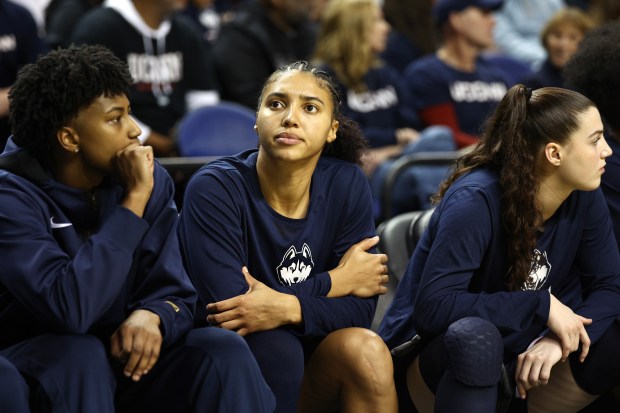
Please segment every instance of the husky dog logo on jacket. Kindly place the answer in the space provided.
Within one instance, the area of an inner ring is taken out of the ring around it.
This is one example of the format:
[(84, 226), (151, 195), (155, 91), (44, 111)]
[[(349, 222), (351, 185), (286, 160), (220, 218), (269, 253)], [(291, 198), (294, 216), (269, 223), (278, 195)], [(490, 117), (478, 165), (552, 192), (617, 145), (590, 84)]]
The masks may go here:
[(521, 290), (539, 290), (548, 278), (551, 269), (551, 265), (548, 260), (546, 252), (541, 252), (535, 248), (532, 259), (530, 273)]
[(312, 255), (309, 247), (305, 242), (302, 247), (301, 251), (296, 250), (295, 246), (291, 246), (284, 255), (284, 256), (280, 264), (276, 269), (279, 282), (283, 285), (291, 285), (306, 280), (312, 271), (313, 265)]

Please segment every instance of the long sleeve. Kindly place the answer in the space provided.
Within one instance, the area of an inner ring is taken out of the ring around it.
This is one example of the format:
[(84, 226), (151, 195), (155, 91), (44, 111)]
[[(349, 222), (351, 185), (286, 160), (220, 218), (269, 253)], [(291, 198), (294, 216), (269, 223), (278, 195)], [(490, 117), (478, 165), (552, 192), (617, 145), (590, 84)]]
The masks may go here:
[(196, 301), (196, 293), (183, 266), (177, 234), (178, 214), (174, 200), (174, 188), (173, 183), (166, 171), (158, 165), (155, 171), (156, 186), (145, 211), (144, 218), (150, 225), (142, 241), (139, 253), (135, 284), (128, 306), (130, 310), (141, 308), (149, 310), (159, 315), (164, 339), (164, 346), (175, 342), (192, 328)]
[[(204, 305), (246, 293), (248, 286), (241, 272), (242, 266), (246, 265), (253, 276), (275, 290), (297, 296), (301, 304), (305, 324), (299, 332), (306, 335), (324, 335), (338, 328), (349, 326), (370, 325), (376, 303), (376, 298), (362, 299), (355, 297), (325, 298), (331, 287), (331, 280), (327, 271), (336, 267), (338, 261), (351, 245), (373, 235), (372, 211), (359, 209), (371, 205), (367, 186), (362, 194), (365, 204), (355, 197), (359, 193), (357, 186), (346, 195), (354, 197), (347, 202), (346, 211), (333, 211), (334, 216), (317, 226), (321, 216), (311, 223), (301, 223), (275, 216), (258, 193), (247, 190), (246, 181), (231, 178), (230, 174), (220, 171), (211, 171), (194, 175), (186, 190), (179, 232), (185, 265)], [(313, 275), (302, 282), (286, 285), (277, 280), (278, 264), (282, 265), (284, 253), (288, 249), (298, 250), (304, 243), (312, 253), (311, 263)], [(323, 191), (313, 202), (318, 205), (323, 205)], [(340, 235), (332, 240), (332, 234), (338, 231)], [(360, 170), (360, 180), (367, 185)]]
[(590, 205), (588, 205), (586, 221), (575, 265), (575, 272), (579, 275), (586, 299), (579, 303), (581, 296), (574, 298), (579, 304), (572, 306), (574, 312), (587, 318), (593, 318), (592, 324), (585, 327), (593, 344), (600, 338), (611, 324), (620, 314), (620, 255), (613, 231), (613, 227), (602, 191), (598, 190), (592, 194)]
[[(464, 317), (475, 316), (489, 320), (499, 329), (508, 344), (512, 342), (511, 335), (522, 337), (524, 332), (541, 331), (546, 325), (550, 302), (549, 292), (545, 290), (506, 292), (502, 291), (506, 265), (492, 266), (484, 291), (477, 292), (470, 287), (485, 261), (485, 255), (499, 255), (503, 253), (492, 248), (500, 243), (493, 235), (500, 223), (499, 210), (490, 206), (494, 202), (480, 189), (466, 187), (455, 191), (441, 207), (431, 222), (434, 228), (425, 235), (422, 248), (430, 246), (421, 277), (413, 311), (416, 330), (423, 335), (432, 336), (446, 330), (451, 323)], [(496, 285), (495, 291), (488, 286), (489, 282)], [(407, 272), (406, 277), (414, 276)]]
[[(142, 219), (120, 205), (118, 187), (109, 187), (101, 191), (101, 220), (96, 231), (85, 239), (82, 231), (77, 228), (89, 213), (82, 207), (90, 203), (85, 193), (54, 184), (44, 191), (24, 179), (4, 173), (0, 177), (0, 253), (6, 265), (0, 275), (2, 301), (8, 312), (0, 317), (2, 325), (15, 325), (10, 334), (5, 335), (6, 342), (45, 332), (94, 333), (104, 340), (135, 310), (142, 307), (159, 315), (166, 345), (191, 328), (196, 294), (182, 266), (176, 235), (177, 212), (173, 202), (173, 186), (170, 178), (162, 167), (157, 165), (155, 169), (155, 187)], [(23, 311), (19, 324), (15, 324), (11, 315)]]
[(115, 207), (103, 224), (100, 231), (87, 239), (73, 255), (68, 254), (56, 240), (56, 233), (73, 231), (71, 223), (62, 216), (57, 215), (50, 217), (39, 199), (45, 195), (39, 191), (27, 192), (15, 187), (0, 184), (0, 253), (3, 258), (3, 269), (0, 273), (0, 281), (13, 296), (37, 319), (46, 324), (53, 330), (74, 333), (84, 333), (110, 308), (122, 290), (133, 263), (133, 255), (148, 228), (148, 224), (128, 210), (120, 206)]

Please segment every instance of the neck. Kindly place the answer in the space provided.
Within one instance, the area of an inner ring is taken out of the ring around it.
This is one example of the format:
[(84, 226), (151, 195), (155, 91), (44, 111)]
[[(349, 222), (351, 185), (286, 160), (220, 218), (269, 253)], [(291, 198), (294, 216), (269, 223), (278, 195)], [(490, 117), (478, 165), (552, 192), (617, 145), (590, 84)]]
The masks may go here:
[(554, 178), (553, 174), (542, 179), (540, 183), (536, 197), (537, 206), (539, 205), (541, 209), (543, 222), (545, 222), (554, 215), (557, 210), (568, 197), (571, 193), (573, 189), (566, 188)]
[(103, 174), (95, 173), (91, 170), (85, 168), (77, 155), (69, 154), (65, 155), (63, 154), (53, 160), (52, 173), (56, 181), (64, 185), (80, 189), (87, 191), (91, 191), (100, 185), (104, 178)]
[(316, 164), (312, 165), (306, 165), (300, 168), (285, 162), (278, 163), (266, 158), (260, 150), (257, 162), (257, 172), (261, 190), (264, 197), (268, 204), (277, 212), (286, 217), (294, 219), (300, 219), (306, 217), (310, 199), (310, 188), (312, 177)]
[(133, 0), (134, 6), (145, 22), (150, 28), (155, 30), (159, 28), (159, 27), (165, 19), (166, 15), (165, 13), (161, 11), (159, 7), (154, 7), (152, 4), (153, 0)]
[(446, 42), (440, 47), (436, 53), (438, 58), (452, 68), (465, 72), (474, 72), (476, 69), (476, 60), (480, 53), (478, 49), (473, 47), (468, 43), (461, 39), (453, 39)]
[(286, 33), (293, 31), (294, 31), (294, 29), (283, 17), (278, 11), (272, 9), (268, 11), (268, 13), (270, 19), (275, 26), (283, 32)]

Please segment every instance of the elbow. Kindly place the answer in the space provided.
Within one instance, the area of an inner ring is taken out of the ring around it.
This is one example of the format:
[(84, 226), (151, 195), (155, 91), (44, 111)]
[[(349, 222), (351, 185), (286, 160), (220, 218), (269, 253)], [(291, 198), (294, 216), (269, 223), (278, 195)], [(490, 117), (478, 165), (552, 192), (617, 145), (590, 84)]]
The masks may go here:
[(446, 330), (449, 324), (449, 309), (451, 306), (443, 300), (437, 299), (432, 300), (417, 300), (415, 305), (413, 315), (414, 329), (422, 336), (434, 336)]

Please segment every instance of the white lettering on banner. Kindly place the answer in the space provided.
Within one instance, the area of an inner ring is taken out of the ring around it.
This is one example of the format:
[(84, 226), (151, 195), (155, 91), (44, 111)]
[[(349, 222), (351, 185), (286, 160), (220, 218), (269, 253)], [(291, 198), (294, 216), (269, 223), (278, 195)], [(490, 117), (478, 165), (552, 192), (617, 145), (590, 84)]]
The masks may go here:
[(382, 109), (386, 109), (398, 105), (398, 97), (394, 87), (390, 85), (384, 88), (377, 90), (358, 93), (353, 91), (348, 91), (347, 98), (348, 106), (355, 111), (364, 113)]
[(16, 50), (16, 40), (15, 36), (13, 34), (9, 35), (0, 36), (0, 52), (8, 52)]
[(183, 63), (183, 58), (180, 52), (168, 53), (158, 56), (132, 53), (128, 55), (127, 62), (135, 83), (153, 83), (157, 84), (172, 83), (178, 82), (182, 79)]
[(455, 81), (450, 87), (451, 98), (456, 102), (497, 102), (501, 100), (506, 93), (507, 89), (505, 84), (501, 82), (490, 82), (476, 81), (472, 82), (460, 81)]

